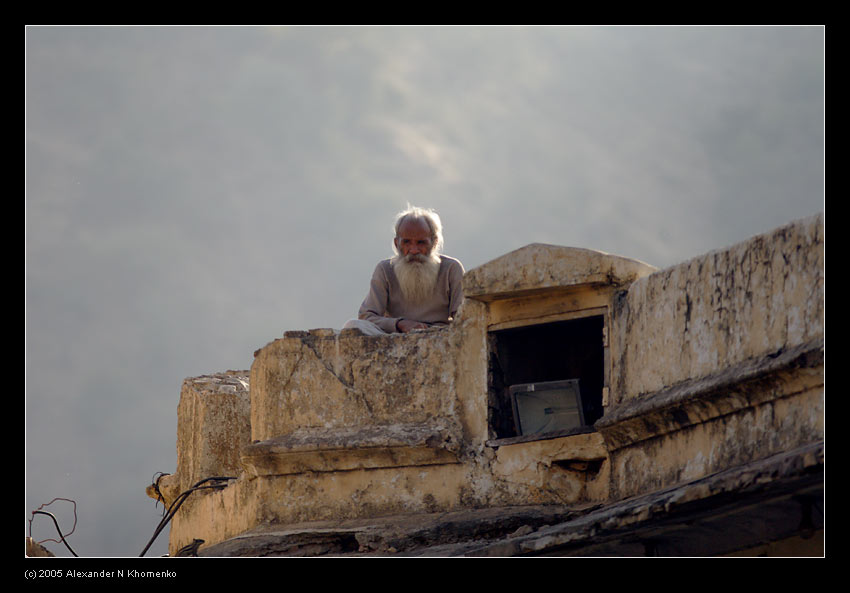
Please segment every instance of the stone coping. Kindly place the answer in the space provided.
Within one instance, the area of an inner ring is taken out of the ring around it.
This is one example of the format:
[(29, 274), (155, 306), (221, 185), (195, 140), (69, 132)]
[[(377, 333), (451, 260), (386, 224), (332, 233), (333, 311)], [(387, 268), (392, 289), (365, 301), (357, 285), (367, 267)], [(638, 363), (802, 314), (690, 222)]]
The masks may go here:
[(823, 383), (822, 368), (824, 360), (824, 339), (817, 339), (800, 345), (737, 364), (709, 376), (685, 381), (672, 387), (628, 400), (610, 409), (594, 426), (604, 437), (611, 450), (682, 428), (778, 398), (792, 395), (794, 391), (786, 392), (786, 375), (801, 370), (813, 371), (802, 377), (803, 382), (810, 386)]
[(586, 285), (622, 286), (655, 272), (657, 268), (636, 260), (588, 249), (534, 243), (511, 252), (466, 272), (463, 282), (465, 297), (485, 301), (511, 297), (526, 294)]
[(448, 429), (440, 426), (417, 424), (395, 424), (391, 425), (329, 429), (320, 427), (299, 429), (290, 434), (250, 444), (243, 448), (241, 455), (242, 463), (248, 473), (255, 476), (272, 475), (283, 475), (308, 472), (325, 472), (435, 464), (458, 463), (457, 450), (460, 444)]

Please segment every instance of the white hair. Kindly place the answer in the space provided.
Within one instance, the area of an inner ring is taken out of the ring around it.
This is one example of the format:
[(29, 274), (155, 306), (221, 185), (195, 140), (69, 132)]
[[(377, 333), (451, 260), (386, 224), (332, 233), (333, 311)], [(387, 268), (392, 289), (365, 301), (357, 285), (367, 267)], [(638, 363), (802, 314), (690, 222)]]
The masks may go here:
[[(402, 223), (408, 220), (424, 220), (428, 225), (431, 231), (432, 245), (431, 256), (439, 255), (443, 246), (442, 224), (439, 215), (432, 209), (421, 208), (408, 204), (407, 208), (403, 211), (397, 214), (394, 223), (394, 238), (398, 236), (398, 232)], [(393, 250), (396, 255), (400, 254), (393, 240)]]
[(441, 263), (439, 256), (421, 256), (416, 256), (415, 263), (407, 258), (398, 256), (392, 260), (392, 266), (404, 297), (411, 304), (423, 302), (434, 293)]

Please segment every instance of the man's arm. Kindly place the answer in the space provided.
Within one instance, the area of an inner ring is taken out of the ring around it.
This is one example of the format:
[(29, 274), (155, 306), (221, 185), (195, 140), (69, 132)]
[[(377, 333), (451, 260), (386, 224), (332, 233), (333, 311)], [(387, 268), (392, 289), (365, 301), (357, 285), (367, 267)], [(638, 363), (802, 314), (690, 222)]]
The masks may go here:
[(459, 309), (464, 299), (462, 281), (463, 281), (464, 269), (460, 261), (456, 261), (456, 264), (453, 264), (449, 272), (450, 307), (449, 305), (450, 317), (454, 320)]
[(408, 319), (402, 319), (404, 318), (398, 320), (396, 326), (398, 331), (403, 333), (407, 333), (413, 330), (418, 329), (426, 329), (432, 326), (426, 323)]
[(384, 316), (388, 308), (389, 296), (389, 283), (381, 264), (379, 262), (374, 271), (370, 284), (369, 291), (359, 310), (358, 318), (367, 320), (373, 323), (386, 333), (393, 333), (400, 330), (396, 325), (399, 319)]

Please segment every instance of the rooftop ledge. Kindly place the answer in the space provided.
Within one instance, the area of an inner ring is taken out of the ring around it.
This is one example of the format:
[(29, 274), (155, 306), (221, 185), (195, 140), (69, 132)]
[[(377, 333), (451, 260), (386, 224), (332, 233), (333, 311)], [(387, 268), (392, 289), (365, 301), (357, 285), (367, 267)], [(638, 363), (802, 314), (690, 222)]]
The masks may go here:
[(326, 472), (395, 467), (459, 463), (454, 449), (457, 443), (448, 430), (439, 427), (417, 424), (395, 424), (391, 425), (348, 428), (302, 428), (290, 434), (251, 444), (243, 448), (241, 457), (243, 465), (249, 474), (254, 476), (294, 474), (308, 472)]
[(548, 292), (572, 287), (592, 285), (622, 286), (655, 272), (657, 268), (636, 260), (588, 249), (534, 243), (511, 252), (466, 272), (463, 283), (465, 297), (482, 301), (489, 301), (523, 295)]

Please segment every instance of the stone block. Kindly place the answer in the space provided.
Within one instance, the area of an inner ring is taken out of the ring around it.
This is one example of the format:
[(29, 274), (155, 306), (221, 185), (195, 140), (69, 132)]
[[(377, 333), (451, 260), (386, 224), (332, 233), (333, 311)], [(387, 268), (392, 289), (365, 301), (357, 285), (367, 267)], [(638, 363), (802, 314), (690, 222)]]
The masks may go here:
[(588, 286), (598, 284), (609, 286), (620, 286), (627, 285), (641, 277), (653, 272), (657, 269), (642, 262), (593, 250), (542, 244), (531, 244), (502, 256), (467, 272), (464, 277), (464, 294), (466, 298), (488, 301), (500, 298), (558, 290), (576, 286)]
[[(177, 468), (176, 474), (166, 476), (159, 481), (158, 487), (166, 503), (170, 504), (179, 494), (205, 478), (221, 476), (238, 476), (242, 471), (239, 450), (250, 442), (250, 410), (249, 375), (247, 371), (230, 371), (221, 373), (184, 379), (178, 409)], [(148, 493), (156, 497), (155, 491)]]
[(327, 472), (396, 467), (435, 465), (458, 462), (457, 452), (460, 444), (450, 430), (442, 430), (435, 425), (395, 424), (397, 425), (369, 426), (340, 429), (299, 429), (289, 434), (249, 445), (242, 450), (242, 463), (249, 475), (258, 476), (288, 475), (309, 472)]
[(368, 336), (336, 333), (298, 335), (277, 340), (258, 351), (251, 369), (251, 387), (252, 441), (262, 441), (310, 428), (332, 429), (399, 424), (428, 424), (440, 419), (456, 419), (455, 411), (457, 407), (455, 349), (447, 328), (407, 335)]

